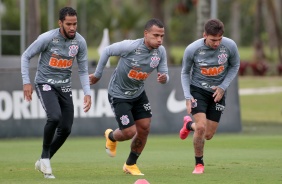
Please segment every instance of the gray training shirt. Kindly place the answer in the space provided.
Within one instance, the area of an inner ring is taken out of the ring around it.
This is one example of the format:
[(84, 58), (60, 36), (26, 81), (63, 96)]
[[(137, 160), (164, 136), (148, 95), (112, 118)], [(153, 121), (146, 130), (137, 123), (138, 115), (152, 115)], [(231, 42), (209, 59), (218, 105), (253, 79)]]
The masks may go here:
[(240, 64), (240, 60), (238, 50), (235, 42), (229, 38), (223, 37), (221, 43), (217, 49), (214, 49), (204, 44), (204, 38), (197, 40), (186, 47), (184, 53), (182, 65), (181, 80), (184, 93), (185, 99), (191, 99), (192, 97), (190, 90), (190, 84), (206, 90), (211, 92), (215, 92), (210, 87), (218, 86), (225, 91), (237, 74)]
[(78, 71), (82, 87), (85, 95), (90, 95), (90, 88), (88, 72), (87, 45), (85, 39), (77, 32), (74, 39), (68, 39), (63, 37), (58, 28), (44, 33), (39, 36), (27, 49), (23, 54), (21, 58), (21, 70), (22, 74), (23, 84), (27, 84), (30, 83), (29, 72), (29, 63), (31, 58), (40, 53), (35, 80), (35, 84), (48, 84), (56, 86), (71, 86), (71, 79), (72, 69), (73, 63), (76, 57), (78, 65)]
[(100, 58), (98, 65), (94, 74), (95, 78), (101, 78), (103, 70), (110, 56), (120, 56), (118, 64), (113, 74), (109, 83), (108, 89), (108, 93), (112, 96), (116, 98), (128, 99), (132, 99), (138, 97), (144, 90), (144, 82), (156, 68), (159, 73), (163, 74), (163, 73), (167, 74), (167, 80), (168, 78), (168, 71), (166, 53), (165, 49), (162, 45), (157, 49), (149, 50), (144, 43), (144, 38), (133, 40), (126, 40), (119, 42), (113, 44), (105, 48)]

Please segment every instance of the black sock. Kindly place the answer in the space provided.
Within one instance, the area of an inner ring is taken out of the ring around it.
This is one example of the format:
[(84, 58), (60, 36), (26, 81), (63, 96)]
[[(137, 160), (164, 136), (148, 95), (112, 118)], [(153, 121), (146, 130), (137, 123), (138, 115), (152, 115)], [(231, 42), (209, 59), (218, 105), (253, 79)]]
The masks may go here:
[(127, 165), (132, 165), (136, 164), (137, 160), (140, 155), (139, 153), (133, 152), (131, 151), (128, 158), (126, 162)]
[(196, 165), (199, 164), (200, 164), (204, 165), (203, 158), (203, 156), (199, 157), (195, 157)]
[(192, 128), (192, 123), (194, 122), (191, 121), (186, 124), (186, 128), (187, 130), (194, 131)]
[(116, 141), (113, 136), (113, 131), (109, 133), (108, 137), (111, 141), (116, 142)]

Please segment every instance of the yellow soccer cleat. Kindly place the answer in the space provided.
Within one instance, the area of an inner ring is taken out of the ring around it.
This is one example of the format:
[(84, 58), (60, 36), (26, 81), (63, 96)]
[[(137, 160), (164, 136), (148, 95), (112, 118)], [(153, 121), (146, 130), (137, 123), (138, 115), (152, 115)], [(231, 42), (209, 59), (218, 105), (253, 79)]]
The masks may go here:
[(139, 169), (136, 164), (132, 165), (126, 165), (126, 162), (123, 167), (123, 171), (127, 174), (136, 175), (144, 175)]
[(108, 136), (109, 136), (110, 132), (114, 131), (111, 129), (107, 129), (105, 132), (106, 144), (105, 149), (106, 147), (106, 151), (109, 156), (114, 157), (116, 155), (116, 151), (117, 141), (115, 142), (111, 141)]

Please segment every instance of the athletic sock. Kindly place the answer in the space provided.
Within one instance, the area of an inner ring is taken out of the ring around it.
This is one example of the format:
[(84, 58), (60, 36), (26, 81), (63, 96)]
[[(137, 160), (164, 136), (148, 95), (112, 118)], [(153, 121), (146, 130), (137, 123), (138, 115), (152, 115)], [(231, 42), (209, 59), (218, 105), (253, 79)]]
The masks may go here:
[(132, 165), (136, 164), (137, 160), (140, 155), (139, 153), (133, 152), (131, 151), (128, 158), (126, 162), (127, 165)]
[(186, 128), (187, 130), (194, 131), (192, 128), (192, 123), (194, 122), (191, 121), (186, 124)]
[(199, 157), (195, 157), (196, 165), (200, 164), (204, 165), (203, 158), (203, 156)]
[(113, 131), (109, 133), (108, 137), (112, 142), (116, 142), (116, 141), (113, 136)]

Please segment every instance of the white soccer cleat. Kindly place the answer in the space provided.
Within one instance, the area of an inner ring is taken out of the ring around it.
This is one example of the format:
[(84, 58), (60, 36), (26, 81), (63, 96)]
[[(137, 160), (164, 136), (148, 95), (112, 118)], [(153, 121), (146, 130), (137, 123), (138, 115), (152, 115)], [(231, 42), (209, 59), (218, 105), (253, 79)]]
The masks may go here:
[(41, 172), (40, 168), (41, 164), (40, 165), (40, 160), (37, 160), (35, 164), (35, 170), (37, 170)]
[(52, 173), (52, 167), (51, 169), (50, 159), (40, 159), (36, 161), (35, 165), (35, 169), (43, 173), (44, 174), (44, 178), (50, 179), (54, 179), (55, 177)]
[(44, 174), (44, 178), (49, 179), (55, 179), (55, 176), (52, 174)]
[(52, 174), (52, 170), (50, 162), (50, 159), (40, 159), (40, 171), (45, 174)]

